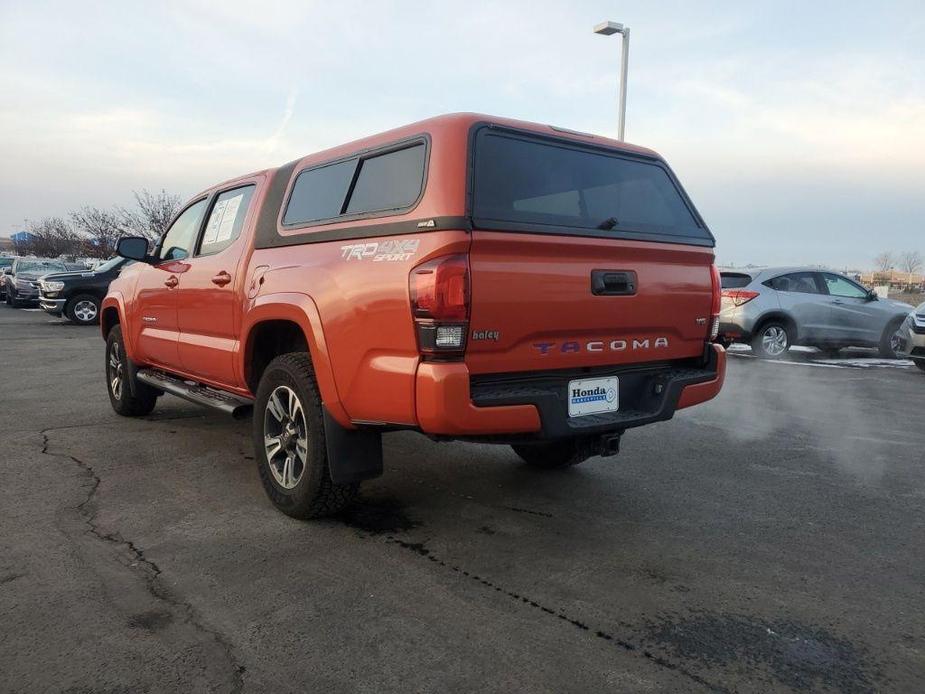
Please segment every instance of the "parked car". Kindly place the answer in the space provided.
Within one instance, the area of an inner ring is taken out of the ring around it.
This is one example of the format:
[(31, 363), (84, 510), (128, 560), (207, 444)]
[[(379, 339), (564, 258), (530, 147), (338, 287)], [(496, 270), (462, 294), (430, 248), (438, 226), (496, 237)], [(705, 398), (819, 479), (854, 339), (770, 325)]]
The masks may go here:
[(47, 273), (68, 271), (70, 267), (63, 261), (50, 259), (19, 257), (15, 259), (10, 269), (10, 273), (3, 275), (5, 286), (5, 300), (7, 304), (16, 307), (39, 303), (39, 278)]
[(911, 359), (919, 369), (925, 371), (925, 303), (921, 303), (914, 311), (909, 313), (894, 336), (893, 348), (899, 356)]
[(720, 338), (726, 342), (739, 342), (749, 344), (757, 355), (766, 358), (781, 358), (794, 345), (811, 346), (833, 352), (844, 347), (876, 347), (883, 358), (896, 358), (892, 337), (912, 307), (902, 302), (878, 298), (876, 294), (854, 281), (836, 272), (804, 267), (780, 267), (743, 271), (722, 271), (722, 308), (720, 316)]
[(95, 324), (99, 319), (99, 308), (112, 280), (126, 267), (135, 262), (118, 256), (105, 262), (94, 271), (85, 270), (81, 272), (54, 273), (43, 276), (39, 282), (40, 290), (39, 306), (50, 314), (58, 316), (64, 315), (71, 322), (82, 325)]
[(334, 513), (352, 498), (360, 481), (382, 473), (381, 432), (411, 428), (433, 437), (509, 444), (526, 463), (542, 468), (567, 467), (595, 455), (614, 455), (625, 429), (672, 418), (674, 411), (714, 398), (725, 379), (725, 351), (713, 342), (720, 308), (720, 276), (714, 265), (714, 239), (664, 160), (655, 152), (616, 141), (548, 126), (460, 113), (428, 120), (220, 184), (191, 198), (150, 256), (144, 238), (120, 239), (119, 254), (139, 261), (114, 280), (103, 303), (101, 326), (106, 343), (106, 381), (113, 410), (126, 417), (148, 414), (164, 391), (241, 416), (251, 413), (259, 474), (268, 497), (283, 513), (302, 518)]
[(0, 299), (5, 299), (6, 293), (6, 284), (4, 275), (9, 274), (11, 271), (13, 262), (16, 257), (8, 256), (0, 256)]

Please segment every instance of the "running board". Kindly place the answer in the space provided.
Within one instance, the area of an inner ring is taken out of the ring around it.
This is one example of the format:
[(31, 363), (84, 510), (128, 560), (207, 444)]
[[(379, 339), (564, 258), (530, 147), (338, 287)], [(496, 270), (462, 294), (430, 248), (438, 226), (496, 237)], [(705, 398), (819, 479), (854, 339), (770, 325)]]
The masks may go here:
[(199, 405), (213, 408), (229, 414), (236, 419), (241, 419), (250, 415), (254, 404), (253, 400), (239, 396), (189, 380), (186, 380), (163, 371), (151, 369), (140, 369), (135, 373), (138, 380), (154, 388), (182, 398)]

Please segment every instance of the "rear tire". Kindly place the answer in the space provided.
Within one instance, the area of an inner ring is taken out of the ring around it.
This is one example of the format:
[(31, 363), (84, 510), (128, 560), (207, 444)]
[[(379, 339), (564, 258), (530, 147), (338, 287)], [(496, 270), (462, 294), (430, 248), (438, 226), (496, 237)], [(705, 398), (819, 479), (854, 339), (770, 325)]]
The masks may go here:
[(886, 328), (880, 342), (879, 349), (879, 354), (881, 358), (888, 359), (899, 359), (897, 352), (898, 345), (894, 340), (895, 335), (902, 324), (903, 320), (899, 319), (890, 323)]
[(763, 325), (756, 334), (751, 343), (753, 352), (762, 359), (779, 359), (785, 356), (792, 344), (792, 330), (785, 322), (774, 320)]
[(99, 301), (95, 296), (84, 294), (72, 298), (68, 303), (65, 312), (67, 319), (76, 324), (81, 325), (92, 325), (99, 322)]
[(550, 441), (541, 443), (515, 444), (510, 446), (520, 458), (530, 466), (541, 469), (558, 469), (570, 467), (581, 463), (588, 458), (580, 452), (576, 439), (562, 439), (564, 440)]
[(306, 353), (297, 352), (282, 355), (272, 360), (261, 377), (254, 407), (253, 440), (259, 475), (266, 493), (274, 505), (285, 514), (298, 519), (317, 518), (336, 514), (352, 501), (358, 490), (359, 484), (339, 485), (332, 482), (328, 463), (321, 400), (310, 359)]
[(154, 409), (159, 392), (136, 379), (132, 385), (129, 381), (132, 371), (125, 349), (120, 325), (116, 324), (109, 332), (106, 343), (106, 371), (107, 389), (113, 410), (121, 416), (132, 417), (148, 415)]

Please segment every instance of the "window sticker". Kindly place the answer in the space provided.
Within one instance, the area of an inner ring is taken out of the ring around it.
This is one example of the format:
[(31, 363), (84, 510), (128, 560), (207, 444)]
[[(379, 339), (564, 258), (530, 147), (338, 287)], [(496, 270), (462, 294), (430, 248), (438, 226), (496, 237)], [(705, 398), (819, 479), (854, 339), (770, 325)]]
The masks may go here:
[(243, 199), (243, 192), (226, 200), (222, 214), (216, 237), (216, 242), (223, 242), (229, 240), (231, 237), (237, 214)]
[(216, 203), (210, 216), (209, 222), (204, 234), (202, 244), (203, 246), (215, 243), (220, 224), (221, 223), (228, 200), (221, 200)]

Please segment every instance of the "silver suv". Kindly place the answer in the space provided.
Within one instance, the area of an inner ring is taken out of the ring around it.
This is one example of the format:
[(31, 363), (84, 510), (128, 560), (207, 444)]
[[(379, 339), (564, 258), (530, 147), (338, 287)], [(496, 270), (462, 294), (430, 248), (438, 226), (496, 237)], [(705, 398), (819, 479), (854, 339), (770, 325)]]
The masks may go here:
[(726, 342), (742, 342), (750, 344), (757, 355), (767, 358), (780, 358), (794, 345), (814, 346), (832, 353), (843, 347), (877, 347), (884, 358), (896, 358), (893, 336), (910, 312), (911, 306), (894, 300), (880, 299), (871, 291), (839, 273), (804, 267), (781, 267), (753, 270), (722, 271), (722, 308), (720, 316), (720, 338)]

